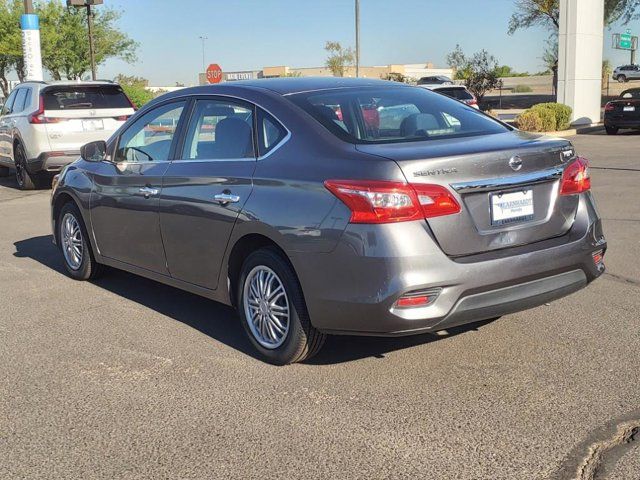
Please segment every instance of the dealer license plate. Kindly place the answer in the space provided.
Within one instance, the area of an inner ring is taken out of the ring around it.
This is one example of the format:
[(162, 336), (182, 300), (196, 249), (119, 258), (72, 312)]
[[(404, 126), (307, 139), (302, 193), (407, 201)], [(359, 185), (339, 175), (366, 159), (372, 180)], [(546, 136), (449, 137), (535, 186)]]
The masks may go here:
[(533, 193), (532, 189), (527, 189), (514, 192), (504, 193), (505, 192), (491, 194), (490, 198), (491, 212), (491, 221), (492, 225), (502, 225), (534, 219), (534, 214)]

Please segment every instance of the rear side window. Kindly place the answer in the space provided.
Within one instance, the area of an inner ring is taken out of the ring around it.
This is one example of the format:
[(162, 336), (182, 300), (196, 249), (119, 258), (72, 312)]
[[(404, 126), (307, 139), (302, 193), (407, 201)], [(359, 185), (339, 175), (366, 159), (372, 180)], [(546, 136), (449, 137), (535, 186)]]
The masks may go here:
[(258, 118), (259, 138), (259, 155), (264, 156), (276, 147), (287, 135), (287, 130), (280, 124), (281, 123), (268, 113), (262, 110), (259, 110)]
[(449, 97), (454, 98), (460, 100), (470, 100), (474, 97), (466, 89), (462, 88), (443, 88), (434, 90)]
[(319, 122), (341, 139), (354, 143), (388, 143), (405, 142), (495, 134), (509, 132), (509, 128), (474, 109), (454, 100), (422, 88), (406, 87), (385, 87), (381, 88), (351, 88), (319, 92), (302, 93), (286, 97), (305, 110)]
[(17, 89), (17, 93), (14, 102), (13, 106), (12, 113), (19, 113), (23, 111), (28, 92), (26, 88)]
[(2, 115), (4, 115), (12, 113), (12, 110), (14, 102), (17, 92), (17, 90), (13, 90), (7, 99), (4, 106), (3, 107), (2, 111)]
[(44, 103), (45, 110), (63, 110), (86, 109), (111, 109), (132, 108), (131, 104), (120, 86), (116, 85), (110, 85), (88, 86), (84, 85), (72, 86), (65, 85), (47, 88), (43, 93)]

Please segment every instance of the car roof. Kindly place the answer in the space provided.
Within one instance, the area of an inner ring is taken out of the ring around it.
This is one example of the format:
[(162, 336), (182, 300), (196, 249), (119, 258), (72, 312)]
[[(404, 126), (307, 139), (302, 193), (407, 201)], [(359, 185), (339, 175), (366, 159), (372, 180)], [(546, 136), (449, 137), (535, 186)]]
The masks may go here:
[(118, 85), (111, 81), (107, 80), (85, 81), (75, 81), (71, 80), (55, 81), (37, 81), (29, 80), (19, 84), (18, 86), (29, 84), (39, 85), (43, 87), (48, 86), (87, 86), (114, 85)]
[[(272, 91), (281, 95), (287, 95), (304, 92), (330, 89), (345, 88), (397, 86), (407, 86), (402, 83), (376, 79), (335, 77), (289, 77), (285, 78), (273, 78), (227, 82), (219, 86), (245, 87), (267, 89)], [(216, 85), (202, 87), (209, 89), (215, 89)]]

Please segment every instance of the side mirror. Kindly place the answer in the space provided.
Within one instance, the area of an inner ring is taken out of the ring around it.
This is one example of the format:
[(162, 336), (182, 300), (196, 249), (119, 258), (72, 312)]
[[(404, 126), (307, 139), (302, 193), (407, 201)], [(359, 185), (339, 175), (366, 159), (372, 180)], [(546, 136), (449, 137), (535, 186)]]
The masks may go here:
[(107, 146), (105, 141), (93, 141), (82, 146), (80, 150), (81, 156), (85, 160), (91, 162), (100, 162), (106, 160), (107, 156)]

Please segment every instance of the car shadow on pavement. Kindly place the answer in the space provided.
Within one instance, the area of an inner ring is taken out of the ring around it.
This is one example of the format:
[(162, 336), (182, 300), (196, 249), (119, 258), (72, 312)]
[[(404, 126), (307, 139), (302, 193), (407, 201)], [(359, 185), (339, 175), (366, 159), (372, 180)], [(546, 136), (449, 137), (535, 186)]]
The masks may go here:
[[(109, 268), (103, 277), (90, 283), (181, 322), (226, 345), (254, 358), (257, 357), (240, 324), (234, 309), (191, 293), (122, 271)], [(305, 362), (310, 365), (332, 365), (371, 357), (383, 359), (387, 353), (445, 339), (463, 333), (476, 330), (491, 320), (449, 329), (445, 334), (425, 334), (407, 337), (389, 338), (347, 336), (329, 336), (320, 354)], [(14, 256), (21, 258), (30, 258), (61, 274), (66, 275), (62, 257), (53, 243), (51, 234), (22, 240), (14, 243), (16, 250)]]

